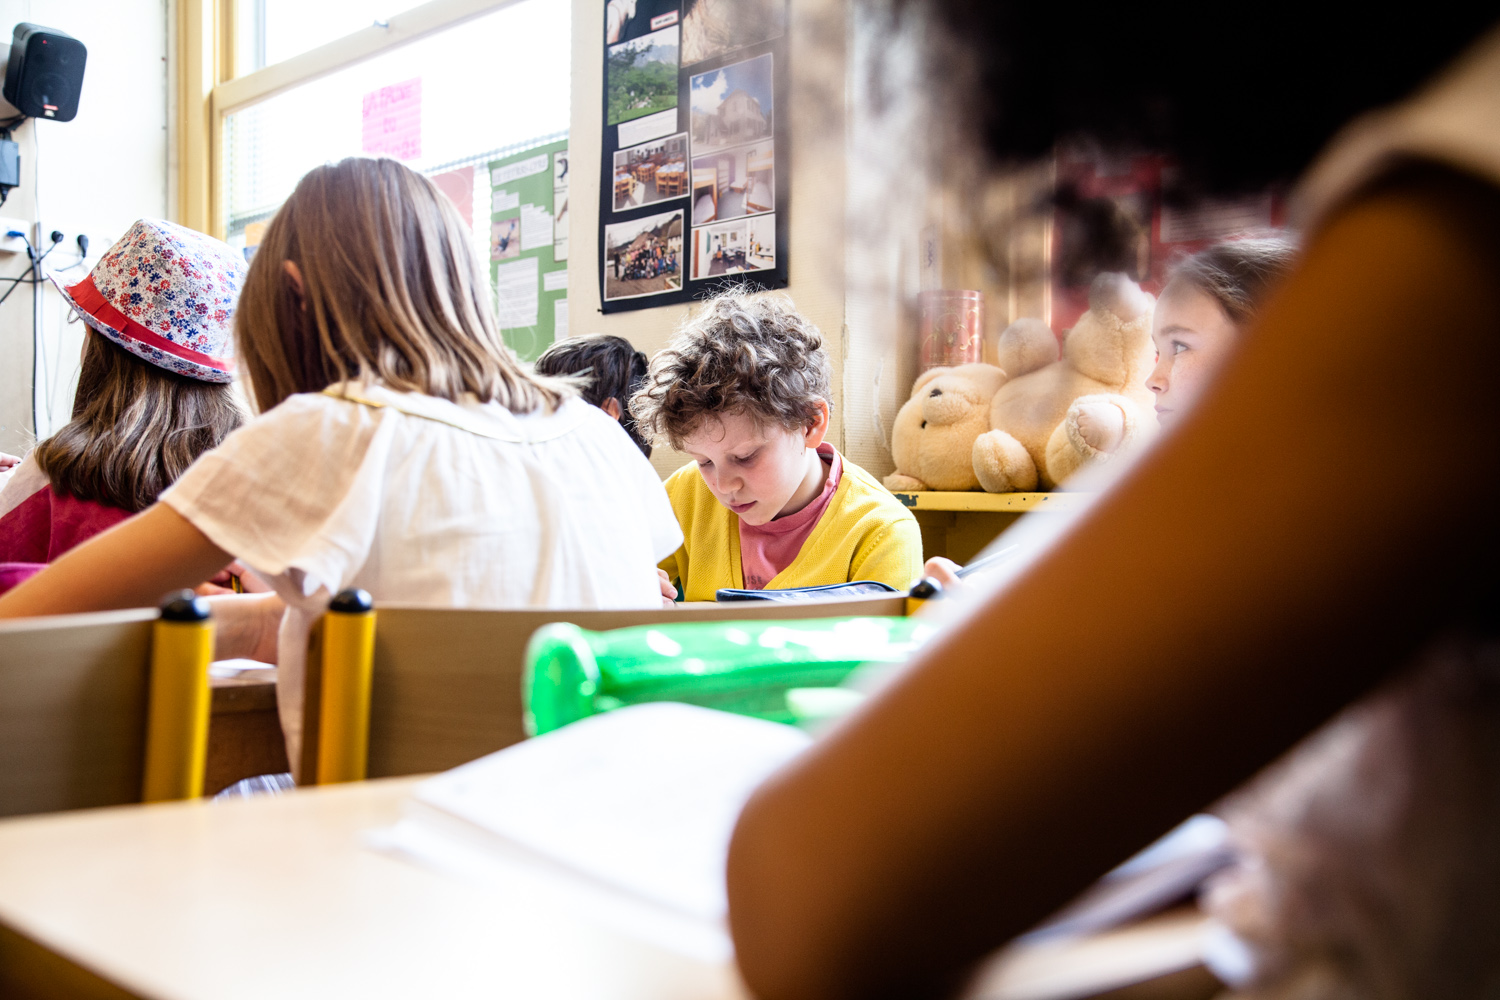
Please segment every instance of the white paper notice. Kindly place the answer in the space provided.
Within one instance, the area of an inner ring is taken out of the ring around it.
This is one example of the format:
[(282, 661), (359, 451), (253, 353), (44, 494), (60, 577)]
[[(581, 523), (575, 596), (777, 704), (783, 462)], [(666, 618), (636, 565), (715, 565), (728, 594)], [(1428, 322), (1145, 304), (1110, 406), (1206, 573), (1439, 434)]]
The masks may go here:
[(568, 338), (568, 299), (559, 299), (554, 304), (554, 343)]
[(543, 247), (553, 242), (552, 215), (546, 207), (527, 203), (521, 206), (521, 251), (527, 251)]
[(544, 291), (551, 292), (568, 289), (568, 272), (564, 270), (548, 272), (542, 276), (542, 287)]
[(496, 186), (505, 184), (518, 179), (548, 170), (550, 161), (548, 154), (542, 153), (528, 159), (494, 168), (491, 172), (491, 183)]
[(492, 212), (500, 212), (514, 209), (519, 206), (519, 193), (514, 193), (501, 189), (496, 189), (492, 195)]
[(666, 135), (676, 130), (678, 117), (678, 110), (674, 108), (617, 125), (618, 133), (617, 148), (621, 149)]
[(496, 271), (497, 299), (497, 318), (501, 329), (510, 329), (536, 326), (538, 319), (539, 291), (539, 260), (536, 256), (497, 266)]
[(569, 241), (566, 238), (555, 241), (553, 246), (554, 252), (554, 262), (564, 262), (568, 260), (568, 247)]

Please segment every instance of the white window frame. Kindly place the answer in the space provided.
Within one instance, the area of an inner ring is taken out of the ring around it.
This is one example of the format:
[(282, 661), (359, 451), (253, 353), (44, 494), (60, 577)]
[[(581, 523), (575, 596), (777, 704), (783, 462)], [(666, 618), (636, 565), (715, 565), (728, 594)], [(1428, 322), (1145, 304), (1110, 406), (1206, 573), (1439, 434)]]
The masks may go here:
[(174, 221), (222, 239), (226, 237), (223, 198), (223, 137), (225, 116), (262, 102), (291, 89), (355, 65), (428, 36), (514, 4), (522, 0), (433, 0), (290, 58), (243, 75), (235, 73), (237, 4), (248, 0), (177, 0), (175, 51), (178, 63), (174, 81), (177, 108), (175, 145), (176, 177), (172, 214)]

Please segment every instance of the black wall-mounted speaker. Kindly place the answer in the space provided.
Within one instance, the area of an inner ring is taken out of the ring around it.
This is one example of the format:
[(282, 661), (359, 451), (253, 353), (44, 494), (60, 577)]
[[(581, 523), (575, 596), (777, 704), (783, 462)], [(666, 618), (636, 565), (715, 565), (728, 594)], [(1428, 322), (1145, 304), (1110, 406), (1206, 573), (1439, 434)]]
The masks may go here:
[(3, 89), (3, 96), (27, 117), (69, 122), (76, 116), (87, 54), (85, 45), (63, 32), (24, 22), (15, 26)]

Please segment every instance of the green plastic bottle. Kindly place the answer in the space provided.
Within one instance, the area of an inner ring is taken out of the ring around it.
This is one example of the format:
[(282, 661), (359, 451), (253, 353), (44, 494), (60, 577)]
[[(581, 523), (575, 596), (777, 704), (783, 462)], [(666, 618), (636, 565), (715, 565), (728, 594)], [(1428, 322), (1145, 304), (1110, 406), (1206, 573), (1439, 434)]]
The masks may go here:
[(706, 622), (642, 626), (599, 632), (560, 622), (541, 627), (529, 642), (523, 679), (523, 700), (527, 733), (538, 735), (601, 712), (643, 702), (678, 701), (790, 724), (807, 723), (846, 711), (859, 696), (835, 690), (862, 663), (901, 664), (936, 631), (931, 623), (905, 616), (825, 619)]

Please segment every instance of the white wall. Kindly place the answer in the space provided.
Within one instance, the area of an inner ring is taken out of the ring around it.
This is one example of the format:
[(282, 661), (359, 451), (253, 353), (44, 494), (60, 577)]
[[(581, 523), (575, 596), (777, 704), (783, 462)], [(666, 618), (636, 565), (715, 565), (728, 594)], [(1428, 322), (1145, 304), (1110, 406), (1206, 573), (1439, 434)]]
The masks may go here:
[[(68, 284), (82, 279), (97, 257), (138, 218), (167, 216), (168, 108), (168, 28), (170, 0), (0, 0), (0, 34), (7, 43), (14, 24), (26, 21), (67, 32), (86, 44), (88, 56), (78, 115), (71, 123), (25, 122), (12, 133), (21, 151), (21, 186), (11, 191), (0, 217), (41, 223), (44, 238), (53, 229), (63, 230), (67, 239), (44, 264)], [(44, 349), (38, 377), (43, 382), (36, 429), (32, 426), (33, 289), (23, 284), (0, 307), (0, 451), (20, 453), (69, 418), (82, 334), (81, 323), (67, 324), (61, 297), (48, 285), (42, 292), (40, 327)], [(90, 259), (84, 267), (62, 270), (78, 260), (73, 237), (81, 231), (91, 238)], [(0, 276), (17, 276), (27, 268), (24, 255), (0, 255)]]
[[(844, 278), (845, 128), (845, 0), (790, 0), (790, 164), (789, 294), (824, 333), (834, 370), (835, 421), (833, 442), (843, 448), (843, 346), (846, 339)], [(600, 312), (598, 227), (602, 113), (603, 13), (605, 0), (573, 0), (572, 105), (569, 142), (571, 162), (577, 180), (570, 189), (569, 330), (571, 334), (603, 333), (623, 336), (649, 355), (663, 347), (692, 307), (677, 305), (606, 315)], [(658, 447), (652, 459), (659, 472), (668, 474), (687, 460), (685, 455)], [(777, 170), (788, 161), (777, 149)]]

